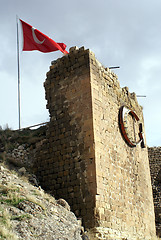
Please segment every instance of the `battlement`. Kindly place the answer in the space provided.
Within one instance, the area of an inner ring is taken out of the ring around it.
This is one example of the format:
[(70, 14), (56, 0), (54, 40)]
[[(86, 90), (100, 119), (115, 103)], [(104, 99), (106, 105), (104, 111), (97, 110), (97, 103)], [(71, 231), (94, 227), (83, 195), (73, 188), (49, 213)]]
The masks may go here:
[(69, 54), (53, 62), (48, 73), (44, 85), (46, 93), (47, 105), (50, 115), (50, 122), (48, 128), (46, 139), (39, 147), (35, 164), (35, 171), (39, 178), (43, 187), (53, 192), (56, 198), (63, 197), (70, 205), (77, 217), (82, 218), (83, 224), (89, 231), (93, 239), (124, 238), (131, 239), (149, 239), (155, 235), (155, 226), (153, 201), (148, 156), (145, 138), (143, 140), (144, 124), (142, 111), (142, 107), (138, 104), (135, 93), (130, 93), (127, 87), (121, 88), (116, 74), (109, 69), (102, 66), (91, 51), (83, 48), (72, 47)]

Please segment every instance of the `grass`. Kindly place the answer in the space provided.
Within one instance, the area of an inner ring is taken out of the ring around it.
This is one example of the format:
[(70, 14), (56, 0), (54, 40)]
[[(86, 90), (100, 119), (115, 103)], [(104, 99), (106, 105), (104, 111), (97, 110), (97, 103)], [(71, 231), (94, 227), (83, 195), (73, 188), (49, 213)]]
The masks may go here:
[(0, 191), (1, 195), (0, 200), (1, 203), (7, 203), (5, 204), (13, 206), (17, 208), (19, 203), (25, 201), (23, 200), (27, 200), (39, 206), (45, 211), (46, 211), (46, 207), (45, 206), (42, 202), (42, 201), (36, 199), (36, 197), (30, 194), (28, 194), (25, 196), (21, 196), (19, 192), (19, 189), (17, 189), (12, 186), (6, 185), (8, 186), (3, 186), (1, 183), (0, 187)]
[[(21, 190), (20, 187), (16, 186), (15, 187), (12, 183), (5, 185), (4, 186), (1, 182), (0, 185), (0, 204), (1, 202), (3, 207), (7, 206), (11, 206), (18, 207), (19, 203), (25, 200), (35, 203), (37, 205), (39, 205), (44, 211), (46, 215), (46, 209), (44, 204), (34, 196), (31, 194), (29, 194), (25, 195), (23, 191), (19, 191)], [(0, 239), (15, 240), (19, 239), (17, 237), (12, 230), (12, 222), (10, 222), (14, 220), (17, 221), (23, 221), (30, 219), (32, 216), (30, 214), (26, 214), (26, 213), (15, 216), (11, 216), (8, 211), (3, 209), (3, 208), (0, 208)]]
[[(18, 187), (13, 186), (12, 184), (4, 185), (0, 183), (0, 203), (4, 203), (11, 206), (18, 207), (19, 203), (24, 201), (25, 200), (26, 200), (35, 204), (39, 206), (44, 210), (44, 211), (46, 215), (46, 208), (42, 201), (37, 199), (35, 196), (29, 193), (28, 194), (24, 194), (21, 190), (21, 195), (20, 192), (20, 188)], [(41, 196), (49, 201), (50, 197), (51, 198), (48, 194), (44, 193), (44, 191), (40, 191), (36, 190), (35, 193), (37, 195)], [(19, 219), (23, 218), (23, 216), (18, 217), (21, 218)], [(28, 215), (24, 215), (24, 218), (26, 216)], [(25, 180), (27, 181), (26, 178)]]
[(26, 201), (27, 200), (39, 206), (45, 211), (46, 211), (46, 207), (45, 206), (42, 202), (43, 201), (38, 200), (32, 195), (28, 194), (26, 197)]
[(20, 221), (24, 220), (31, 219), (31, 216), (28, 214), (23, 214), (18, 216), (13, 216), (12, 215), (11, 220), (16, 220)]
[(0, 193), (6, 195), (10, 192), (19, 192), (19, 188), (16, 188), (10, 184), (6, 185), (4, 185), (0, 183)]
[(21, 197), (19, 193), (15, 192), (11, 193), (13, 192), (9, 192), (7, 195), (7, 198), (2, 200), (4, 202), (9, 205), (11, 205), (17, 207), (19, 203), (25, 200), (25, 198)]
[(44, 199), (48, 201), (50, 203), (56, 203), (56, 201), (54, 197), (49, 194), (44, 192), (44, 190), (36, 190), (38, 189), (34, 190), (34, 194), (38, 196), (40, 196)]
[(11, 227), (10, 216), (9, 212), (6, 210), (2, 210), (1, 214), (0, 215), (0, 223), (4, 225), (9, 228)]
[(11, 216), (7, 210), (2, 210), (0, 214), (0, 239), (14, 240), (18, 240), (17, 236), (14, 234), (11, 228), (12, 224), (11, 226)]
[(0, 184), (0, 194), (1, 192), (0, 201), (2, 203), (6, 203), (7, 205), (18, 206), (18, 204), (24, 200), (24, 197), (21, 196), (19, 192), (19, 188), (15, 188), (14, 186), (10, 185), (6, 185)]

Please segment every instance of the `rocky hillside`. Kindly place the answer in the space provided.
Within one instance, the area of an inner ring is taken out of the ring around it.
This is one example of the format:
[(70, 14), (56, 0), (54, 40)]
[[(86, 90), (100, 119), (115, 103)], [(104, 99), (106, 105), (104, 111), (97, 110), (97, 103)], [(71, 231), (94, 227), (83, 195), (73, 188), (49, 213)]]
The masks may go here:
[[(1, 162), (0, 167), (0, 239), (10, 239), (14, 240), (17, 239), (30, 240), (34, 239), (57, 240), (77, 240), (88, 239), (88, 237), (82, 232), (82, 228), (79, 222), (71, 211), (69, 206), (65, 200), (61, 199), (56, 201), (54, 197), (49, 194), (45, 193), (41, 187), (35, 186), (32, 184), (38, 185), (37, 184), (35, 176), (26, 172), (24, 168), (20, 168), (18, 171), (10, 170), (5, 166)], [(33, 184), (30, 183), (30, 180)]]
[(28, 128), (21, 130), (12, 130), (8, 128), (7, 127), (4, 131), (0, 126), (0, 160), (4, 162), (5, 161), (10, 162), (15, 165), (21, 167), (32, 170), (32, 166), (34, 158), (34, 154), (36, 149), (36, 145), (40, 142), (44, 140), (46, 136), (46, 130), (47, 126), (46, 125), (32, 130)]

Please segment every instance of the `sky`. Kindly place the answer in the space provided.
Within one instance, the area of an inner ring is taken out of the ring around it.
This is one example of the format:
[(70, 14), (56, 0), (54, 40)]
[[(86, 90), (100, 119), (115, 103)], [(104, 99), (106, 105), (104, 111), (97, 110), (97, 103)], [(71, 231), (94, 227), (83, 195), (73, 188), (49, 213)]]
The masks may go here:
[[(144, 95), (147, 97), (138, 97), (139, 104), (143, 106), (146, 140), (148, 146), (161, 146), (161, 52), (161, 0), (96, 0), (63, 0), (59, 1), (51, 0), (30, 0), (26, 1), (22, 0), (0, 0), (0, 79), (1, 83), (0, 92), (0, 126), (4, 129), (7, 125), (13, 129), (18, 129), (18, 107), (17, 52), (17, 43), (16, 14), (20, 18), (48, 36), (57, 42), (64, 42), (67, 46), (67, 52), (72, 46), (84, 47), (93, 51), (96, 57), (105, 67), (116, 66), (121, 66), (114, 71), (118, 76), (121, 87), (127, 86), (130, 92), (134, 92), (138, 95)], [(49, 115), (46, 107), (45, 92), (43, 84), (52, 61), (63, 56), (61, 52), (43, 53), (37, 51), (23, 52), (20, 49), (20, 81), (21, 103), (21, 127), (26, 127), (44, 122), (49, 121)], [(22, 37), (19, 33), (20, 43), (22, 42)]]

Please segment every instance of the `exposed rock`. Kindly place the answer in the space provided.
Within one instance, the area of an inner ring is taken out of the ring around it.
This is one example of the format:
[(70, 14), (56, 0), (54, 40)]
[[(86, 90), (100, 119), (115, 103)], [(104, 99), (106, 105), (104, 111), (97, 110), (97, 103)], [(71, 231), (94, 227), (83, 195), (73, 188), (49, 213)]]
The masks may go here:
[(31, 151), (26, 147), (28, 146), (22, 145), (16, 145), (18, 146), (13, 149), (14, 150), (9, 150), (6, 155), (7, 158), (9, 162), (15, 165), (16, 166), (20, 167), (31, 168), (33, 164), (32, 162)]
[(18, 172), (23, 175), (26, 173), (26, 169), (23, 167), (19, 169)]
[(83, 231), (82, 236), (82, 240), (89, 240), (89, 238)]
[(30, 184), (31, 182), (33, 185), (38, 187), (39, 185), (38, 179), (37, 179), (36, 175), (32, 174), (30, 174), (29, 177)]
[(59, 199), (58, 198), (57, 203), (69, 211), (70, 211), (70, 207), (68, 203), (63, 199)]
[[(62, 199), (60, 199), (57, 201), (50, 195), (44, 192), (43, 189), (34, 186), (30, 184), (24, 176), (20, 177), (15, 174), (4, 167), (0, 165), (0, 207), (1, 211), (0, 218), (0, 237), (7, 239), (18, 239), (33, 240), (37, 239), (42, 240), (74, 240), (89, 239), (85, 237), (85, 233), (82, 232), (83, 237), (81, 234), (81, 227), (74, 213), (70, 212), (70, 207), (66, 201)], [(2, 231), (3, 228), (6, 231)]]

